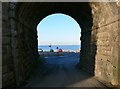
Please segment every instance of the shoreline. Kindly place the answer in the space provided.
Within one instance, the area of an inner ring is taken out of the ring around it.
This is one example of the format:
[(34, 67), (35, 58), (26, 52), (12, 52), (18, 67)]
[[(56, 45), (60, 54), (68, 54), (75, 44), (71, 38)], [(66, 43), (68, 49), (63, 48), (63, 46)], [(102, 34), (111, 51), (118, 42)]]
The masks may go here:
[(38, 52), (40, 56), (45, 56), (43, 57), (48, 56), (64, 56), (66, 54), (72, 54), (70, 53), (74, 54), (81, 53), (79, 52)]
[[(66, 50), (62, 50), (62, 52), (80, 52), (81, 49), (73, 50), (68, 50), (70, 49)], [(50, 50), (43, 50), (42, 52), (46, 52), (50, 52)], [(54, 50), (54, 52), (58, 52), (58, 50)], [(38, 52), (41, 52), (41, 51), (42, 50), (38, 50)]]

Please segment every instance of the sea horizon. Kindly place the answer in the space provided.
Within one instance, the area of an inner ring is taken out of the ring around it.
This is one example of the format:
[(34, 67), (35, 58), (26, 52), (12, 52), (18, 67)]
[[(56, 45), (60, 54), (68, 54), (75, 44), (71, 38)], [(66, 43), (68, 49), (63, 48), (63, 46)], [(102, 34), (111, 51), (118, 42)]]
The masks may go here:
[(51, 45), (51, 47), (48, 46), (50, 45), (38, 45), (38, 50), (42, 49), (44, 51), (50, 51), (48, 50), (52, 49), (56, 51), (57, 49), (56, 49), (58, 46), (58, 50), (59, 49), (73, 51), (80, 50), (81, 45)]
[[(40, 46), (48, 46), (53, 44), (49, 44), (47, 45), (37, 45)], [(71, 44), (62, 44), (65, 45), (73, 45)], [(54, 45), (52, 46), (56, 46), (58, 45)], [(74, 45), (75, 45), (75, 44), (74, 43)], [(77, 45), (77, 44), (76, 43), (76, 45)], [(61, 46), (61, 45), (60, 44), (60, 46)]]

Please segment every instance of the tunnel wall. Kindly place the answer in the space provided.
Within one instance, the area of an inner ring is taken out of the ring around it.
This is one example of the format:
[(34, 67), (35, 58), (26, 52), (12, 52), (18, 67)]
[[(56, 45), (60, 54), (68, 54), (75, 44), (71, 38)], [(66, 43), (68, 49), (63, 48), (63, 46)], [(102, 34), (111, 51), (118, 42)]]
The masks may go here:
[(33, 29), (32, 25), (31, 25), (24, 20), (24, 18), (18, 17), (17, 13), (16, 12), (15, 8), (11, 8), (11, 7), (15, 7), (13, 6), (17, 4), (15, 3), (10, 3), (10, 8), (9, 12), (11, 16), (10, 17), (12, 25), (11, 27), (14, 27), (11, 30), (13, 29), (12, 38), (13, 51), (14, 55), (13, 53), (15, 65), (16, 80), (17, 86), (22, 86), (20, 85), (24, 84), (25, 80), (29, 78), (30, 75), (34, 69), (36, 65), (36, 60), (38, 56), (37, 45), (37, 33), (36, 29)]
[(37, 41), (36, 37), (37, 39), (37, 34), (36, 30), (31, 28), (30, 26), (25, 24), (26, 23), (22, 23), (18, 21), (16, 22), (17, 24), (17, 35), (15, 39), (16, 39), (16, 51), (17, 55), (16, 53), (16, 58), (18, 62), (17, 67), (17, 72), (19, 77), (18, 82), (20, 84), (29, 77), (29, 76), (34, 69), (36, 64), (36, 60), (38, 55), (37, 53), (37, 49), (36, 44), (37, 46)]
[[(2, 80), (2, 44), (0, 44), (0, 50), (1, 48), (0, 53), (0, 80)], [(0, 1), (0, 29), (2, 29), (2, 4)], [(2, 30), (0, 32), (0, 43), (2, 43)], [(2, 86), (2, 81), (0, 81), (0, 89)]]
[(17, 86), (19, 87), (20, 86), (23, 84), (24, 84), (25, 80), (29, 78), (30, 75), (34, 69), (34, 68), (36, 64), (36, 60), (38, 56), (37, 51), (36, 44), (37, 46), (37, 34), (36, 30), (33, 29), (28, 25), (22, 22), (21, 24), (21, 20), (18, 19), (16, 14), (15, 11), (15, 7), (16, 3), (2, 3), (3, 12), (2, 13), (3, 18), (2, 21), (2, 55), (3, 55), (2, 60), (2, 82), (3, 80), (2, 84), (3, 88), (13, 88)]
[(9, 16), (8, 11), (8, 6), (9, 8), (8, 3), (2, 3), (2, 7), (3, 9), (4, 7), (4, 11), (2, 8), (2, 85), (4, 87), (8, 86), (6, 87), (14, 87), (16, 85), (15, 80), (15, 76), (14, 65), (12, 53), (11, 38), (11, 31), (9, 27), (10, 23), (9, 24), (9, 20), (8, 16), (9, 18), (8, 14)]
[(119, 18), (118, 25), (118, 82), (120, 86), (120, 3), (118, 3), (118, 9), (119, 7), (118, 12), (118, 20)]
[(81, 39), (81, 46), (80, 63), (80, 68), (85, 71), (93, 75), (101, 81), (104, 82), (106, 82), (113, 85), (117, 85), (118, 83), (118, 60), (118, 24), (119, 20), (118, 15), (118, 7), (116, 3), (107, 3), (103, 2), (97, 3), (94, 2), (93, 4), (91, 1), (90, 5), (92, 10), (93, 26), (91, 27), (86, 24), (85, 23), (86, 27), (82, 28)]
[[(118, 71), (120, 67), (118, 67), (118, 63), (120, 63), (120, 60), (118, 54), (119, 53), (118, 46), (119, 48), (118, 41), (118, 22), (120, 22), (118, 16), (118, 7), (117, 9), (116, 3), (90, 3), (90, 4), (92, 11), (93, 22), (93, 26), (87, 26), (88, 19), (83, 24), (87, 24), (84, 26), (82, 26), (81, 41), (82, 41), (81, 48), (81, 52), (80, 65), (81, 69), (93, 75), (99, 79), (99, 80), (103, 81), (116, 85), (120, 84), (120, 76), (119, 78), (120, 73), (120, 71), (118, 75)], [(8, 87), (12, 86), (12, 87), (16, 86), (20, 86), (27, 79), (34, 68), (35, 64), (36, 64), (35, 60), (38, 56), (37, 51), (37, 32), (34, 26), (32, 25), (37, 24), (33, 22), (36, 18), (34, 19), (28, 15), (31, 10), (27, 8), (21, 7), (22, 8), (19, 13), (16, 12), (14, 7), (17, 3), (2, 3), (2, 7), (4, 8), (2, 15), (3, 16), (2, 25), (2, 41), (2, 48), (3, 52), (2, 53), (3, 56), (2, 61), (3, 59), (2, 63), (3, 69), (2, 67), (3, 73), (2, 71), (3, 77), (3, 87)], [(79, 19), (79, 15), (78, 17), (76, 16), (78, 19), (78, 23), (81, 23)], [(28, 11), (24, 16), (25, 8), (27, 12)], [(25, 4), (25, 6), (29, 7), (29, 4)], [(29, 14), (33, 14), (37, 12), (33, 12)], [(30, 18), (26, 19), (27, 15)], [(35, 10), (37, 7), (36, 5)], [(33, 20), (28, 20), (31, 19)]]
[(96, 37), (96, 43), (97, 49), (95, 59), (95, 76), (101, 80), (102, 80), (106, 82), (113, 84), (111, 85), (116, 85), (120, 84), (118, 82), (118, 64), (119, 66), (118, 61), (118, 30), (119, 29), (118, 26), (119, 19), (118, 16), (119, 16), (117, 4), (115, 2), (113, 3), (96, 3), (92, 4), (91, 2), (91, 6), (93, 15), (93, 25), (94, 23), (92, 30), (93, 28), (93, 33), (91, 34), (96, 34), (95, 39)]

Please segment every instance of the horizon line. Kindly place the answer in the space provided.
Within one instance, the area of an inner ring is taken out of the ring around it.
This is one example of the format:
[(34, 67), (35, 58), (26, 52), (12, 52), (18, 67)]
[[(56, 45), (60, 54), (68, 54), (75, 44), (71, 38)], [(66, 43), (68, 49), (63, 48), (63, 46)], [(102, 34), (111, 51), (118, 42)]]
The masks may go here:
[[(65, 45), (73, 45), (71, 44), (62, 44)], [(72, 44), (75, 45), (82, 45), (80, 44)], [(41, 44), (44, 45), (48, 45), (46, 44)], [(58, 45), (56, 44), (57, 45), (52, 45), (54, 46)], [(40, 46), (42, 45), (37, 45)], [(51, 44), (50, 43), (50, 45), (51, 45)]]

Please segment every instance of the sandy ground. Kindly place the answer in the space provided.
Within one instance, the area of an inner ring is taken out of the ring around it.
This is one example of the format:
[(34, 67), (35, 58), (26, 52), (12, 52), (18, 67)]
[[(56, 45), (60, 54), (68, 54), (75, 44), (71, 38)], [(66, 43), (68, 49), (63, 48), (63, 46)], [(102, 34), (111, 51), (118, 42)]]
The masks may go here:
[(20, 89), (23, 89), (27, 87), (91, 87), (96, 89), (98, 87), (102, 89), (107, 89), (104, 85), (97, 81), (94, 77), (87, 74), (79, 70), (76, 66), (76, 65), (79, 61), (79, 54), (77, 53), (65, 53), (64, 56), (57, 56), (45, 57), (44, 61), (45, 60), (46, 61), (45, 65), (41, 67), (41, 66), (37, 68), (33, 75), (31, 77), (27, 82), (27, 86), (26, 84), (23, 88)]

